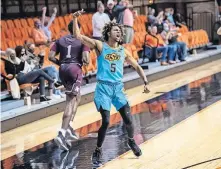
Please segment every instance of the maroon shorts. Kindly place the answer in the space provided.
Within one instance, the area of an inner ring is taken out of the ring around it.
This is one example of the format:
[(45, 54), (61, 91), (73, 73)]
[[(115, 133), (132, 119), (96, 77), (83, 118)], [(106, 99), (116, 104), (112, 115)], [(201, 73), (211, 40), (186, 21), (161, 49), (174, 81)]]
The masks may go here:
[(64, 92), (68, 95), (72, 95), (77, 96), (80, 91), (82, 80), (82, 71), (81, 67), (77, 64), (71, 63), (67, 64), (61, 64), (60, 68), (59, 69), (59, 75), (62, 83), (66, 89), (66, 92)]

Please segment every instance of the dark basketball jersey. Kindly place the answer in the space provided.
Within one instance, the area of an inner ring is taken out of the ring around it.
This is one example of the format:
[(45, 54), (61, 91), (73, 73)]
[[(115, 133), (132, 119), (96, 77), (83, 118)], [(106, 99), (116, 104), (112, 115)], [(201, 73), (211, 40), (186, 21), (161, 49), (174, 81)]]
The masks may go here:
[(75, 63), (80, 65), (81, 67), (82, 65), (82, 52), (85, 51), (89, 51), (89, 48), (83, 45), (80, 40), (79, 40), (75, 38), (71, 35), (67, 35), (57, 40), (52, 48), (57, 54), (60, 53), (59, 63), (61, 64), (64, 63)]

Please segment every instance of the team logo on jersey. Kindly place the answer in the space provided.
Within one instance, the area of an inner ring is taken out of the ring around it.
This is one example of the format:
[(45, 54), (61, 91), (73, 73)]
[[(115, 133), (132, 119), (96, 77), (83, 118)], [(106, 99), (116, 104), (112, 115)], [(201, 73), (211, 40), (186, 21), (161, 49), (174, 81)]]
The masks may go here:
[(113, 61), (120, 60), (120, 56), (118, 54), (114, 53), (112, 54), (107, 54), (105, 57), (106, 60)]

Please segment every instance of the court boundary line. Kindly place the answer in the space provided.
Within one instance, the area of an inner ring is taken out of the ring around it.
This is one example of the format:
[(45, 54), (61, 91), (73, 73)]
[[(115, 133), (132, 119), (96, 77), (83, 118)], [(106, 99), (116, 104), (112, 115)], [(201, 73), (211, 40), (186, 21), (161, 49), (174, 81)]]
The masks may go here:
[[(166, 130), (160, 133), (148, 140), (147, 140), (139, 145), (139, 147), (140, 147), (148, 142), (148, 141), (156, 139), (163, 134), (164, 134), (170, 130), (178, 125), (180, 125), (186, 121), (190, 119), (195, 117), (196, 115), (205, 111), (211, 107), (218, 104), (221, 104), (221, 100), (219, 100), (217, 101), (203, 109), (190, 116), (182, 121), (172, 126)], [(119, 159), (127, 154), (131, 153), (133, 151), (131, 150), (130, 150), (126, 152), (117, 157), (110, 161), (109, 161), (97, 169), (100, 169), (105, 168), (108, 164), (112, 163), (116, 160)], [(186, 168), (182, 168), (180, 169), (184, 169)]]
[(181, 169), (186, 169), (200, 165), (206, 163), (217, 160), (221, 159), (221, 157), (217, 157), (219, 158), (216, 158), (209, 160), (198, 163), (191, 165), (183, 168)]

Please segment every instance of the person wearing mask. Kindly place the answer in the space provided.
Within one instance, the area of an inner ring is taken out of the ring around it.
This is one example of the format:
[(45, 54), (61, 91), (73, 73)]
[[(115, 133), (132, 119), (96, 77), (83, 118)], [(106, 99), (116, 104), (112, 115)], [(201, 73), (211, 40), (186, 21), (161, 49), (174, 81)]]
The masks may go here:
[(93, 38), (99, 40), (101, 40), (102, 36), (102, 30), (105, 24), (109, 22), (110, 22), (110, 20), (109, 16), (105, 13), (104, 12), (104, 6), (102, 2), (100, 1), (98, 1), (97, 5), (97, 9), (98, 11), (93, 15), (92, 20), (93, 34)]
[(172, 8), (170, 8), (166, 10), (165, 14), (167, 18), (168, 21), (173, 25), (175, 25), (174, 16), (173, 18), (174, 13), (174, 9)]
[[(181, 35), (175, 30), (170, 30), (169, 24), (168, 23), (164, 23), (163, 28), (164, 26), (164, 29), (162, 33), (161, 34), (161, 35), (163, 39), (166, 44), (175, 45), (177, 46), (178, 59), (181, 61), (186, 61), (186, 59), (185, 59), (187, 55), (187, 45), (183, 42), (179, 42), (177, 41), (177, 37)], [(176, 58), (177, 60), (177, 57)]]
[(48, 99), (45, 95), (45, 80), (48, 81), (49, 95), (50, 96), (52, 95), (52, 91), (54, 87), (54, 84), (55, 80), (45, 73), (43, 70), (39, 69), (33, 70), (30, 68), (28, 66), (27, 62), (23, 61), (16, 56), (16, 53), (14, 49), (9, 48), (5, 51), (7, 52), (1, 51), (1, 55), (4, 55), (8, 57), (8, 62), (5, 62), (5, 69), (7, 74), (13, 74), (17, 75), (15, 77), (17, 80), (19, 85), (30, 83), (40, 83), (40, 102), (48, 101), (51, 99)]
[(47, 45), (49, 41), (48, 42), (48, 38), (45, 34), (44, 30), (42, 28), (42, 24), (40, 20), (39, 19), (35, 19), (34, 22), (34, 27), (32, 31), (32, 38), (33, 38), (36, 45)]
[(47, 7), (43, 7), (42, 10), (43, 11), (42, 14), (42, 19), (41, 21), (42, 29), (44, 32), (44, 33), (47, 37), (49, 42), (51, 42), (52, 38), (50, 29), (49, 29), (56, 16), (57, 12), (57, 8), (55, 8), (53, 9), (53, 13), (49, 20), (47, 19), (46, 18), (45, 14), (46, 16)]
[(107, 7), (104, 12), (109, 16), (111, 22), (112, 20), (113, 22), (114, 16), (113, 9), (115, 4), (116, 3), (112, 0), (108, 0), (107, 5)]
[[(176, 46), (174, 45), (166, 45), (162, 38), (158, 33), (157, 35), (157, 27), (158, 26), (154, 25), (150, 27), (151, 35), (147, 35), (146, 37), (146, 41), (150, 47), (156, 47), (156, 49), (158, 53), (162, 53), (161, 61), (161, 65), (164, 66), (168, 65), (169, 62), (169, 64), (174, 64), (177, 62), (173, 61), (175, 57), (176, 51)], [(150, 49), (146, 48), (145, 51), (145, 53), (146, 55), (151, 52)], [(168, 63), (167, 62), (167, 55), (168, 57)], [(157, 43), (157, 38), (158, 40), (159, 43)], [(152, 37), (155, 36), (156, 38)], [(151, 36), (152, 35), (154, 36)]]

